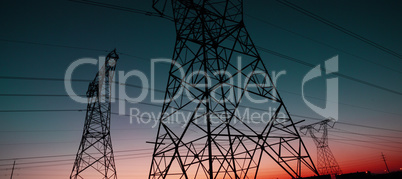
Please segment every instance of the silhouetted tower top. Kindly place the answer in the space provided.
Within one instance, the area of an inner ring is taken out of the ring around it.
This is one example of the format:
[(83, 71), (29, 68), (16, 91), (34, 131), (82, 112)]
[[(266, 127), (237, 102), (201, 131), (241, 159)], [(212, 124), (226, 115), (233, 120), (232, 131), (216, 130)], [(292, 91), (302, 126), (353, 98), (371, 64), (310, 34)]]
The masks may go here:
[[(178, 36), (185, 36), (189, 34), (199, 34), (199, 31), (190, 31), (190, 29), (202, 29), (204, 23), (214, 23), (210, 26), (216, 26), (216, 28), (209, 29), (211, 32), (207, 34), (213, 39), (213, 37), (219, 37), (218, 33), (213, 32), (215, 31), (229, 30), (228, 33), (230, 33), (230, 29), (232, 29), (236, 26), (243, 25), (243, 1), (241, 0), (230, 1), (214, 0), (194, 0), (196, 1), (188, 0), (154, 0), (153, 7), (161, 16), (170, 17), (168, 18), (174, 19)], [(224, 23), (225, 27), (223, 30), (221, 24)]]
[[(306, 135), (308, 133), (309, 133), (317, 147), (317, 168), (320, 174), (323, 175), (330, 174), (334, 175), (337, 174), (341, 174), (342, 172), (334, 156), (329, 147), (328, 142), (328, 126), (332, 128), (335, 124), (335, 120), (333, 119), (328, 119), (308, 125), (301, 126), (300, 129), (301, 132)], [(322, 135), (317, 137), (316, 133), (322, 133)]]

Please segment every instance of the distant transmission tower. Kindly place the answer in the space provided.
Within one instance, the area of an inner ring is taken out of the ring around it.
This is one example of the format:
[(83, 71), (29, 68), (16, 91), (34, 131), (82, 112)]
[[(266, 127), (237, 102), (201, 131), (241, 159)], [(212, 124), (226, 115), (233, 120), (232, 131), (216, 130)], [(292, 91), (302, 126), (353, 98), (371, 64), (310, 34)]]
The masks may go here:
[[(328, 145), (328, 126), (333, 127), (335, 123), (333, 119), (326, 119), (326, 120), (308, 125), (307, 125), (300, 127), (300, 130), (305, 134), (309, 133), (313, 139), (317, 147), (317, 166), (318, 170), (321, 175), (328, 175), (328, 174), (332, 175), (341, 174), (342, 172), (337, 162)], [(321, 131), (323, 133), (321, 137), (317, 137), (315, 133), (317, 133)], [(331, 126), (330, 123), (334, 123)]]
[[(170, 1), (154, 0), (153, 6), (162, 16), (174, 19), (177, 34), (172, 63), (170, 70), (160, 122), (154, 146), (153, 158), (150, 169), (149, 178), (207, 178), (211, 179), (220, 178), (256, 178), (259, 170), (267, 170), (259, 166), (272, 162), (278, 165), (293, 178), (299, 178), (302, 174), (302, 169), (307, 168), (317, 175), (318, 173), (292, 120), (268, 73), (266, 68), (243, 23), (243, 0), (174, 0)], [(245, 113), (260, 115), (271, 110), (270, 115), (265, 115), (257, 121), (250, 121), (250, 117), (244, 117)], [(258, 105), (263, 111), (249, 106)], [(166, 12), (173, 10), (173, 18)]]
[(385, 154), (381, 153), (383, 160), (385, 164), (387, 171), (386, 169), (387, 173), (389, 173), (389, 169), (384, 155)]
[(89, 84), (87, 93), (88, 101), (86, 117), (81, 142), (76, 157), (70, 179), (89, 179), (91, 178), (113, 179), (117, 178), (111, 139), (110, 132), (111, 99), (111, 82), (113, 78), (117, 60), (120, 57), (117, 55), (115, 50), (114, 50), (108, 54), (106, 58), (103, 66), (96, 75), (95, 79)]

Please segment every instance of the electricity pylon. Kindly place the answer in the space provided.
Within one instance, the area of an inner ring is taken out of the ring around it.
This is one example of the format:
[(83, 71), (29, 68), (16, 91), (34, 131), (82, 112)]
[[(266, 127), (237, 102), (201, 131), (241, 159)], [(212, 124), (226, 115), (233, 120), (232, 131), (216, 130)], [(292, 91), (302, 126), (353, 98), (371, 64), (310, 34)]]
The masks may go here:
[(387, 173), (389, 173), (389, 169), (384, 155), (385, 154), (381, 153), (383, 160), (385, 164), (387, 171), (386, 169)]
[(117, 178), (111, 139), (110, 132), (111, 99), (111, 86), (116, 66), (116, 63), (119, 57), (116, 53), (116, 50), (114, 50), (108, 54), (106, 58), (103, 66), (96, 75), (95, 79), (90, 83), (86, 94), (88, 99), (87, 112), (81, 141), (70, 177), (70, 179), (88, 179), (92, 178), (113, 179)]
[[(170, 1), (154, 0), (153, 7), (164, 17), (174, 19), (177, 36), (161, 115), (159, 119), (159, 127), (154, 145), (154, 149), (149, 178), (256, 178), (259, 170), (267, 170), (259, 166), (275, 163), (293, 178), (299, 178), (306, 167), (317, 175), (318, 173), (295, 126), (269, 75), (267, 70), (243, 23), (243, 7), (242, 0), (174, 0)], [(252, 113), (251, 117), (269, 113), (257, 120), (246, 117), (240, 113)], [(251, 105), (257, 105), (264, 110), (253, 107), (247, 107)], [(173, 18), (166, 12), (173, 10)], [(267, 161), (263, 156), (272, 159)]]
[[(342, 172), (337, 162), (328, 145), (328, 125), (332, 128), (335, 124), (334, 120), (332, 119), (327, 119), (322, 121), (308, 125), (302, 126), (300, 128), (301, 132), (305, 134), (309, 133), (313, 139), (313, 140), (317, 147), (317, 166), (318, 170), (321, 175), (337, 175), (342, 173)], [(317, 137), (315, 133), (317, 133), (321, 131), (323, 133), (321, 137)], [(332, 125), (329, 123), (333, 123)]]

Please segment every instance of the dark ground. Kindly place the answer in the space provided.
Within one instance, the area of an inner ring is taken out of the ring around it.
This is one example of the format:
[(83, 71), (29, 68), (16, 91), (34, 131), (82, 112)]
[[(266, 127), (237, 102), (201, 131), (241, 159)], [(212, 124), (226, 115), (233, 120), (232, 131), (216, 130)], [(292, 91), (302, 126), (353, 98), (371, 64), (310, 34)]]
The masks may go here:
[[(402, 172), (400, 171), (396, 172), (394, 172), (383, 174), (373, 174), (369, 172), (361, 172), (351, 173), (339, 175), (336, 176), (336, 179), (402, 179)], [(331, 179), (331, 176), (329, 175), (323, 175), (325, 176), (308, 177), (304, 179)]]

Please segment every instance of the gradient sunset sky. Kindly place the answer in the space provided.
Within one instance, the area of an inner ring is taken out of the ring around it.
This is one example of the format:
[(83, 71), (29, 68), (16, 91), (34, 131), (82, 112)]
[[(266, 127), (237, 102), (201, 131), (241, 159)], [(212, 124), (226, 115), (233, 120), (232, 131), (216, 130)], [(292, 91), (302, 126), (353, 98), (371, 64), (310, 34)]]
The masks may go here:
[[(70, 64), (79, 59), (86, 58), (97, 59), (115, 48), (120, 55), (116, 70), (116, 81), (142, 86), (138, 78), (130, 78), (125, 82), (119, 81), (118, 73), (138, 70), (145, 74), (150, 84), (154, 74), (155, 98), (162, 99), (168, 76), (169, 64), (156, 63), (156, 72), (151, 74), (151, 58), (171, 58), (175, 40), (174, 24), (165, 19), (128, 12), (82, 4), (65, 0), (39, 1), (17, 0), (2, 0), (0, 4), (0, 20), (1, 24), (0, 43), (2, 63), (0, 74), (1, 87), (0, 94), (0, 178), (9, 178), (14, 159), (16, 159), (14, 179), (60, 179), (69, 177), (81, 137), (85, 116), (86, 104), (76, 102), (67, 96), (63, 79)], [(337, 55), (339, 59), (339, 73), (374, 85), (367, 85), (339, 76), (339, 121), (329, 132), (329, 145), (343, 172), (370, 171), (374, 173), (384, 173), (385, 165), (382, 159), (381, 152), (385, 155), (390, 171), (402, 170), (402, 59), (389, 54), (292, 9), (276, 1), (245, 0), (244, 4), (245, 24), (255, 45), (316, 65), (324, 65), (324, 61)], [(305, 9), (402, 55), (402, 1), (326, 1), (312, 0), (308, 1), (291, 1)], [(111, 132), (118, 178), (147, 178), (154, 146), (145, 142), (155, 140), (156, 128), (153, 121), (146, 123), (134, 119), (130, 124), (130, 117), (122, 115), (112, 115)], [(276, 84), (286, 106), (295, 122), (305, 119), (299, 126), (316, 122), (323, 117), (311, 110), (301, 98), (301, 80), (312, 68), (259, 50), (262, 58), (270, 73), (287, 72), (278, 79)], [(142, 92), (148, 92), (144, 102), (155, 105), (125, 103), (124, 111), (129, 114), (129, 108), (136, 108), (142, 113), (158, 114), (161, 110), (160, 103), (151, 103), (151, 90), (117, 85), (115, 93), (119, 98), (118, 89), (124, 88), (128, 96), (135, 98)], [(326, 94), (326, 76), (310, 81), (305, 87), (306, 98), (315, 105), (324, 107)], [(260, 174), (261, 178), (289, 178), (286, 173), (265, 157)], [(152, 11), (152, 1), (96, 0), (101, 2), (148, 11)], [(87, 64), (78, 67), (73, 74), (73, 79), (93, 80), (99, 66)], [(86, 93), (88, 82), (72, 81), (73, 89), (79, 96)], [(310, 137), (302, 136), (314, 162), (316, 162), (316, 147)], [(112, 103), (112, 112), (117, 113), (122, 106), (117, 101)], [(12, 110), (46, 110), (41, 112), (17, 111)], [(51, 112), (47, 110), (69, 110), (64, 112)]]

